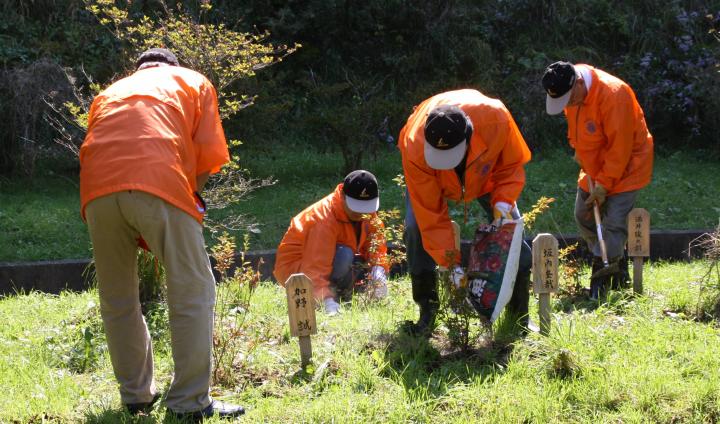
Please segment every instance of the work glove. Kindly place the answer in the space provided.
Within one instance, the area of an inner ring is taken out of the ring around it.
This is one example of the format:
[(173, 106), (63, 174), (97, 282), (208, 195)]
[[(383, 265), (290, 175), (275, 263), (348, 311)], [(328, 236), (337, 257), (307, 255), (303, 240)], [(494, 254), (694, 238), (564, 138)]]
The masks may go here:
[(597, 201), (598, 206), (602, 205), (605, 202), (607, 194), (607, 189), (598, 183), (595, 183), (593, 190), (591, 190), (590, 195), (585, 201), (585, 205), (588, 207), (592, 207), (594, 201)]
[(455, 265), (450, 274), (450, 278), (453, 285), (456, 289), (466, 286), (466, 280), (465, 275), (463, 270), (459, 265)]
[(340, 311), (340, 304), (336, 302), (334, 298), (330, 297), (324, 299), (324, 305), (327, 315), (332, 316), (338, 314)]
[(370, 294), (370, 297), (378, 300), (387, 297), (388, 292), (387, 283), (387, 279), (384, 267), (376, 265), (371, 268), (370, 277), (372, 286)]
[(513, 206), (506, 202), (500, 201), (495, 203), (493, 207), (493, 226), (499, 227), (503, 219), (512, 219), (511, 213)]

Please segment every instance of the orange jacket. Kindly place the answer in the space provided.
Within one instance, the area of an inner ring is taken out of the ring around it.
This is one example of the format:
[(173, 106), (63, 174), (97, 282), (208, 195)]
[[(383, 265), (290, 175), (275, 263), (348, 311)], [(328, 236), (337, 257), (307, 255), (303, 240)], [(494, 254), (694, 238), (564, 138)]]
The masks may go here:
[(381, 265), (388, 271), (387, 249), (383, 231), (384, 225), (376, 214), (372, 214), (370, 219), (361, 221), (361, 237), (357, 240), (354, 228), (344, 209), (344, 202), (341, 182), (335, 191), (307, 208), (294, 217), (277, 250), (275, 267), (273, 272), (277, 281), (283, 285), (290, 275), (296, 273), (303, 273), (313, 281), (315, 297), (321, 300), (333, 295), (328, 286), (337, 244), (342, 244), (351, 248), (355, 254), (359, 253), (370, 266)]
[(163, 66), (144, 69), (116, 82), (95, 97), (89, 113), (87, 134), (80, 150), (80, 178), (81, 212), (84, 220), (85, 206), (95, 198), (115, 192), (127, 190), (140, 190), (161, 198), (202, 222), (203, 213), (197, 205), (193, 193), (197, 190), (196, 176), (207, 172), (215, 174), (229, 159), (228, 149), (219, 116), (216, 92), (210, 81), (196, 71), (176, 66)]
[(643, 111), (637, 101), (633, 90), (623, 81), (603, 71), (580, 63), (577, 68), (587, 70), (593, 75), (589, 92), (581, 105), (564, 108), (564, 112), (567, 118), (569, 143), (575, 149), (576, 155), (583, 168), (580, 172), (578, 183), (583, 190), (588, 191), (585, 173), (589, 174), (593, 180), (605, 187), (610, 195), (639, 189), (649, 184), (651, 180), (653, 163), (653, 138), (647, 127)]
[[(453, 232), (448, 212), (447, 199), (466, 203), (486, 194), (491, 193), (491, 204), (502, 201), (512, 204), (517, 200), (524, 186), (525, 180), (524, 164), (530, 160), (531, 154), (511, 115), (500, 100), (487, 97), (476, 90), (464, 89), (435, 95), (417, 106), (400, 133), (398, 146), (402, 154), (403, 168), (411, 202), (422, 237), (424, 249), (431, 255), (438, 265), (449, 266), (451, 257), (455, 263), (460, 263), (460, 253), (455, 249)], [(472, 120), (473, 130), (467, 157), (463, 186), (454, 170), (436, 170), (429, 167), (424, 158), (424, 125), (429, 111), (440, 104), (454, 104), (461, 108)]]

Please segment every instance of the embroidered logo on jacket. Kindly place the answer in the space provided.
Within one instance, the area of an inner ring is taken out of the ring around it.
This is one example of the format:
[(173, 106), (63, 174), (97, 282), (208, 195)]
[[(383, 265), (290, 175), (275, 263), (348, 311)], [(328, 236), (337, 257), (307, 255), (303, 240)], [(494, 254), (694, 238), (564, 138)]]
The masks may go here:
[(591, 134), (593, 134), (597, 131), (596, 124), (591, 120), (586, 123), (586, 127), (587, 131)]

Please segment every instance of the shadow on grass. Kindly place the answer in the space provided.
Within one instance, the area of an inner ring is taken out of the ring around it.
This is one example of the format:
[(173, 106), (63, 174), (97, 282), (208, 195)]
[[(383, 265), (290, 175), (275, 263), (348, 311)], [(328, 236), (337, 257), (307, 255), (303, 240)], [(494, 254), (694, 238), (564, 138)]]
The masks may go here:
[(183, 420), (169, 414), (164, 413), (164, 407), (157, 407), (153, 414), (147, 415), (142, 414), (135, 416), (131, 415), (125, 409), (109, 409), (86, 414), (84, 424), (154, 424), (158, 423), (167, 424), (182, 424), (195, 422), (189, 419)]
[(452, 386), (495, 377), (504, 373), (514, 346), (514, 342), (525, 334), (524, 330), (515, 325), (509, 318), (496, 324), (494, 332), (486, 331), (475, 344), (465, 349), (455, 348), (442, 329), (436, 329), (431, 338), (409, 336), (402, 325), (394, 332), (380, 335), (364, 349), (370, 350), (379, 349), (384, 351), (384, 364), (381, 368), (381, 374), (403, 386), (407, 395), (414, 400), (422, 400), (444, 396)]
[(107, 424), (111, 423), (126, 424), (147, 424), (163, 422), (153, 415), (143, 415), (135, 416), (131, 415), (124, 409), (108, 409), (86, 414), (84, 423), (89, 424)]

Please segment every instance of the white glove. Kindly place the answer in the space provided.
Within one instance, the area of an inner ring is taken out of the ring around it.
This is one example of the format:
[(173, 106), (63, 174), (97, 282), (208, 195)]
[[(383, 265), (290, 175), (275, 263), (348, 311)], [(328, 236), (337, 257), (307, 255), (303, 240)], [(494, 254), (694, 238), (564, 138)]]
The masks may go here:
[(465, 279), (465, 275), (463, 270), (460, 266), (456, 265), (451, 272), (450, 277), (453, 284), (456, 289), (462, 287)]
[(388, 293), (387, 283), (387, 279), (384, 267), (376, 265), (372, 267), (370, 274), (371, 282), (373, 286), (372, 290), (370, 293), (370, 297), (374, 299), (382, 299), (386, 297)]
[(506, 202), (499, 201), (494, 204), (493, 209), (493, 225), (498, 226), (500, 225), (503, 219), (512, 219), (511, 213), (513, 209), (513, 205)]
[(332, 316), (338, 314), (340, 311), (340, 304), (336, 302), (334, 298), (330, 297), (324, 299), (324, 304), (327, 315)]

